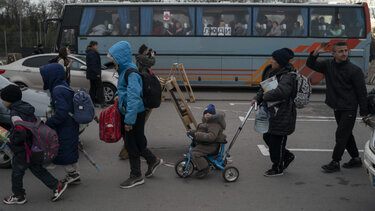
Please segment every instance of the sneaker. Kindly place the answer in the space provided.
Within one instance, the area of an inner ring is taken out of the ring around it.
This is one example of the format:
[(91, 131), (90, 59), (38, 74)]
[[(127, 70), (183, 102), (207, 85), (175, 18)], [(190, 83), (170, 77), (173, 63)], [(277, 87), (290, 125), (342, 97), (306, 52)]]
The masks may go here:
[(264, 174), (264, 176), (269, 177), (281, 176), (283, 175), (283, 171), (280, 170), (271, 169), (267, 170)]
[(27, 201), (25, 197), (23, 196), (18, 196), (10, 195), (12, 196), (8, 196), (4, 198), (3, 202), (6, 204), (10, 205), (19, 204), (17, 205), (25, 204)]
[(197, 172), (195, 175), (196, 178), (202, 179), (208, 176), (210, 171), (210, 167), (209, 166)]
[(130, 176), (127, 180), (120, 184), (120, 188), (126, 189), (134, 187), (138, 185), (144, 184), (144, 182), (145, 182), (143, 177), (142, 176), (136, 177)]
[(80, 174), (79, 174), (76, 172), (71, 172), (73, 173), (68, 173), (64, 179), (60, 181), (64, 182), (62, 183), (70, 184), (80, 179)]
[(68, 185), (69, 184), (60, 181), (58, 184), (58, 187), (54, 190), (52, 199), (51, 199), (53, 202), (58, 200), (62, 194), (63, 194), (66, 189)]
[(327, 173), (331, 173), (335, 172), (340, 171), (340, 166), (339, 162), (333, 161), (332, 160), (329, 164), (325, 165), (322, 166), (322, 169)]
[(345, 168), (351, 168), (360, 167), (362, 166), (362, 162), (360, 157), (355, 157), (357, 158), (353, 158), (349, 160), (349, 162), (343, 164), (342, 167)]
[(289, 157), (284, 160), (284, 164), (283, 169), (284, 171), (295, 159), (295, 155), (293, 154), (292, 153)]
[(77, 185), (81, 184), (81, 180), (79, 177), (78, 179), (70, 183), (70, 185)]
[(153, 175), (157, 168), (158, 167), (163, 164), (163, 159), (161, 159), (157, 158), (155, 162), (152, 164), (148, 166), (148, 169), (146, 173), (145, 172), (145, 177), (148, 178), (152, 176), (153, 176)]

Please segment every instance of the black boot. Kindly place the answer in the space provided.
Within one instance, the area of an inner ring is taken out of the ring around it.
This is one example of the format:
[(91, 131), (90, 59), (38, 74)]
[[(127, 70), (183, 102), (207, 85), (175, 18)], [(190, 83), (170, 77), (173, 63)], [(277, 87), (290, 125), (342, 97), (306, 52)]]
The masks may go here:
[(322, 166), (322, 169), (327, 173), (331, 173), (335, 172), (340, 171), (340, 166), (339, 162), (333, 161), (332, 160), (329, 164), (325, 165)]

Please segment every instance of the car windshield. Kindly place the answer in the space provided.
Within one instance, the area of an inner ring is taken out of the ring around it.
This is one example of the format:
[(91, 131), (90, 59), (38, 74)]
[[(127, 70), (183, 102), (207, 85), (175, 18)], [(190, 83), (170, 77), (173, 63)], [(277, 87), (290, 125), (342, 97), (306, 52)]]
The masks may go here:
[(0, 89), (1, 89), (10, 84), (13, 84), (7, 80), (7, 79), (2, 76), (0, 76)]

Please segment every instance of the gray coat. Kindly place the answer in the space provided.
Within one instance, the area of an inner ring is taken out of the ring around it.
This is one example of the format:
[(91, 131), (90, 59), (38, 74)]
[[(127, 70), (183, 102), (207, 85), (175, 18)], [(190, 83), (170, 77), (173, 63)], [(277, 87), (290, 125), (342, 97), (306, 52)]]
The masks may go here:
[(270, 122), (269, 129), (268, 133), (275, 135), (279, 135), (283, 136), (292, 134), (295, 130), (296, 118), (296, 107), (293, 99), (296, 93), (296, 80), (294, 74), (287, 74), (290, 72), (295, 72), (294, 68), (292, 64), (288, 64), (287, 66), (278, 71), (272, 70), (271, 66), (266, 67), (263, 74), (263, 81), (275, 75), (277, 79), (278, 83), (278, 87), (265, 93), (261, 87), (257, 94), (254, 98), (259, 103), (266, 102), (281, 101), (281, 102), (269, 108), (270, 114)]
[(194, 140), (198, 142), (200, 144), (216, 144), (224, 141), (226, 137), (226, 135), (222, 132), (226, 129), (225, 114), (222, 112), (218, 112), (217, 114), (213, 115), (207, 119), (203, 117), (202, 119), (202, 123), (199, 124), (196, 131), (192, 131), (191, 133), (194, 134)]

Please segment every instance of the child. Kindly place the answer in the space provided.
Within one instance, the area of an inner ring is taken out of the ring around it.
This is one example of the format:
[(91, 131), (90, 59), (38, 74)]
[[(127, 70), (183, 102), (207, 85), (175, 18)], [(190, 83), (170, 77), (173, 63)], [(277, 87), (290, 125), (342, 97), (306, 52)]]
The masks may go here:
[(220, 142), (224, 141), (227, 136), (223, 134), (223, 130), (226, 128), (225, 115), (223, 112), (217, 113), (213, 104), (209, 104), (205, 109), (203, 113), (202, 123), (199, 124), (196, 131), (194, 130), (189, 130), (187, 134), (193, 136), (194, 140), (197, 144), (194, 149), (190, 152), (193, 163), (196, 164), (198, 171), (195, 176), (198, 178), (203, 178), (207, 176), (209, 172), (209, 166), (207, 160), (204, 158), (208, 155), (217, 152), (220, 146)]
[(42, 165), (33, 163), (27, 163), (25, 143), (30, 147), (31, 147), (33, 139), (31, 132), (27, 131), (24, 127), (19, 125), (15, 126), (13, 124), (16, 119), (31, 122), (35, 122), (36, 118), (34, 115), (35, 108), (28, 103), (21, 100), (22, 96), (22, 93), (19, 87), (15, 85), (9, 85), (1, 90), (1, 97), (3, 105), (9, 109), (12, 122), (12, 127), (10, 137), (10, 146), (13, 151), (14, 155), (12, 159), (12, 190), (13, 194), (4, 198), (3, 202), (6, 204), (23, 204), (27, 202), (25, 195), (25, 191), (23, 188), (23, 177), (27, 168), (29, 168), (34, 175), (53, 191), (52, 201), (56, 201), (60, 197), (67, 187), (67, 183), (60, 182), (47, 171)]
[(59, 149), (57, 157), (53, 161), (54, 164), (63, 165), (67, 174), (63, 182), (70, 184), (81, 184), (78, 162), (79, 153), (78, 151), (79, 129), (79, 124), (73, 119), (69, 113), (73, 113), (73, 99), (74, 91), (65, 81), (65, 72), (62, 65), (55, 63), (53, 63), (40, 67), (40, 71), (44, 84), (44, 90), (49, 90), (51, 94), (51, 103), (54, 113), (51, 117), (46, 120), (46, 125), (56, 130), (59, 140)]

